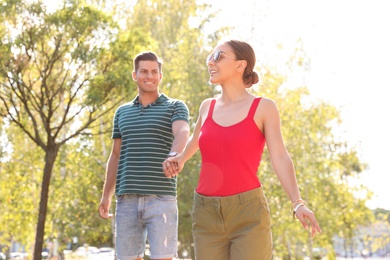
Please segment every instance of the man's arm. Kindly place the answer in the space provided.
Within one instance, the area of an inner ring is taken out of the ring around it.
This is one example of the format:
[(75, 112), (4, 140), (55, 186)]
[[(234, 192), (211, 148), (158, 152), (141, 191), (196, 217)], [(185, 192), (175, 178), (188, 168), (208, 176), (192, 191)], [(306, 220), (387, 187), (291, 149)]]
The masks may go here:
[(119, 160), (121, 144), (123, 139), (118, 138), (114, 140), (112, 149), (107, 166), (106, 171), (106, 176), (104, 185), (103, 192), (99, 207), (99, 213), (101, 217), (107, 219), (112, 217), (112, 214), (109, 214), (111, 203), (112, 197), (115, 191), (116, 178)]
[(185, 146), (189, 137), (190, 133), (190, 129), (189, 125), (186, 121), (182, 120), (177, 120), (173, 122), (172, 127), (172, 131), (174, 138), (171, 149), (171, 152), (174, 152), (181, 153)]

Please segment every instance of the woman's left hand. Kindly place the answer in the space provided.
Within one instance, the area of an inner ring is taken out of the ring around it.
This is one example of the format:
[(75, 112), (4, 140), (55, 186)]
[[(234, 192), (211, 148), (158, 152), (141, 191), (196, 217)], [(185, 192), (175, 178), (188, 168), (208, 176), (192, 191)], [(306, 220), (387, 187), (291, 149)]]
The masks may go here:
[(298, 218), (301, 223), (306, 230), (309, 229), (310, 226), (311, 228), (312, 237), (315, 237), (314, 236), (317, 232), (320, 233), (322, 232), (318, 222), (317, 223), (314, 212), (305, 206), (302, 206), (298, 208), (295, 213), (296, 218)]

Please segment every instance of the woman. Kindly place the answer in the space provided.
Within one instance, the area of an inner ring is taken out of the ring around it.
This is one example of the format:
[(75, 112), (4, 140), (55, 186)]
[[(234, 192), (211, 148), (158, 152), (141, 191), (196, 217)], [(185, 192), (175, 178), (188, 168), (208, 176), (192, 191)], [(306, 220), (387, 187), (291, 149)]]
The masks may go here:
[(273, 168), (292, 203), (293, 212), (306, 229), (310, 226), (306, 221), (311, 223), (312, 236), (322, 231), (313, 213), (301, 198), (292, 161), (285, 147), (281, 133), (279, 112), (274, 102), (269, 99), (252, 95), (245, 90), (259, 81), (258, 75), (254, 70), (256, 58), (252, 47), (244, 41), (230, 40), (216, 46), (206, 61), (212, 84), (218, 84), (222, 87), (221, 95), (216, 99), (210, 98), (203, 101), (200, 107), (199, 116), (194, 131), (183, 152), (174, 157), (169, 157), (163, 164), (164, 172), (167, 177), (174, 177), (182, 170), (185, 162), (192, 157), (199, 148), (202, 156), (202, 161), (199, 182), (194, 194), (193, 219), (193, 231), (196, 259), (205, 260), (210, 259), (214, 260), (272, 259), (272, 241), (270, 215), (267, 200), (263, 193), (262, 186), (257, 176), (257, 172), (266, 142)]

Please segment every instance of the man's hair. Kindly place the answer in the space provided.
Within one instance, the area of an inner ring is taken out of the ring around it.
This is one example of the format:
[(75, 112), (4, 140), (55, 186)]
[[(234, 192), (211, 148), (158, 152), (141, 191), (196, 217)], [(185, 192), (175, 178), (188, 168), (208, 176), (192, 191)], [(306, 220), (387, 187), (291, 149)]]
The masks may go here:
[(143, 52), (138, 54), (134, 59), (134, 71), (137, 71), (139, 67), (139, 62), (142, 61), (155, 61), (158, 63), (160, 74), (162, 71), (162, 60), (153, 52), (149, 51), (147, 52)]

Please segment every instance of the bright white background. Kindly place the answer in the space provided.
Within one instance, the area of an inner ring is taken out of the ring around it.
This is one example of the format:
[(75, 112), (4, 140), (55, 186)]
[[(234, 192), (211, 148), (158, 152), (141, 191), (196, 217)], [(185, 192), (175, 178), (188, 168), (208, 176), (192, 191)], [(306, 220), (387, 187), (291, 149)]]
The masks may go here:
[[(352, 146), (357, 148), (362, 162), (366, 162), (370, 166), (361, 176), (359, 183), (364, 183), (376, 196), (366, 204), (371, 208), (381, 207), (390, 210), (390, 172), (389, 168), (390, 156), (389, 150), (390, 146), (390, 109), (389, 94), (390, 80), (390, 2), (386, 0), (329, 0), (325, 1), (309, 0), (245, 0), (233, 1), (213, 0), (213, 9), (220, 10), (214, 22), (209, 25), (210, 29), (215, 29), (222, 25), (233, 26), (234, 30), (230, 36), (250, 42), (255, 50), (259, 64), (268, 64), (277, 68), (284, 68), (287, 60), (293, 53), (294, 49), (301, 46), (309, 61), (305, 71), (295, 72), (298, 84), (304, 83), (309, 89), (313, 98), (326, 101), (340, 109), (343, 121), (342, 128), (338, 134)], [(301, 45), (297, 44), (300, 39)]]

